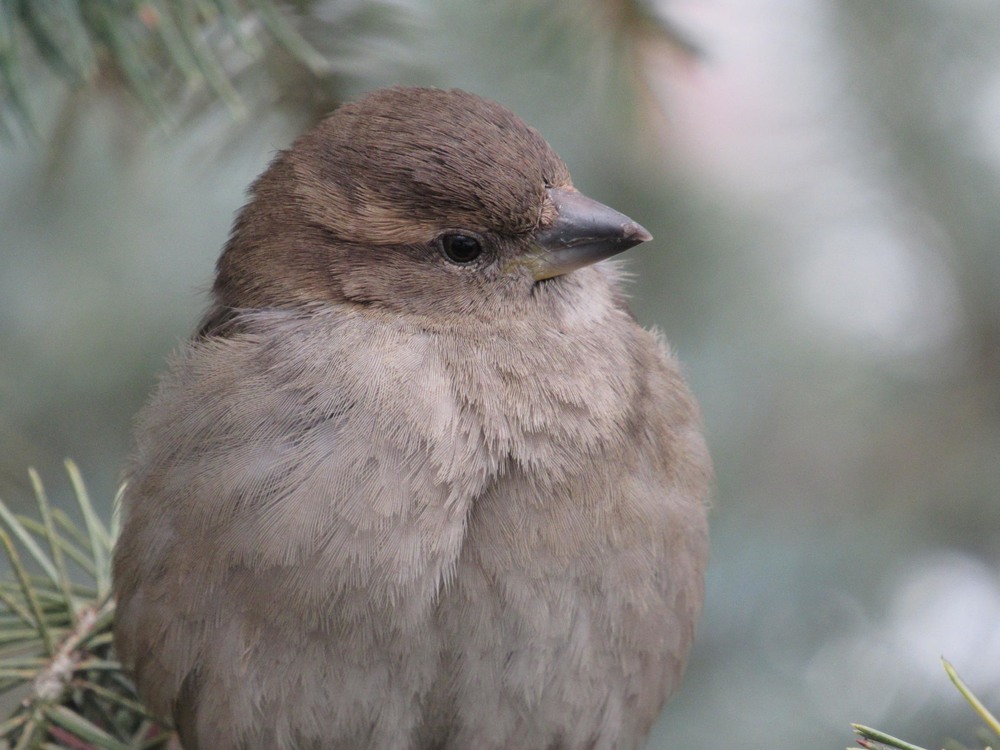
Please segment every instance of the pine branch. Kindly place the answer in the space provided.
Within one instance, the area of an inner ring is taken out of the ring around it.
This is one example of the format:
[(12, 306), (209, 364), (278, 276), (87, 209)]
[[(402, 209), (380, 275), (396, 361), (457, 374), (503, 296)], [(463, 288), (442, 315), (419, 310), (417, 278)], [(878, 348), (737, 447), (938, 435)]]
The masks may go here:
[(356, 68), (357, 59), (334, 53), (375, 12), (386, 35), (396, 31), (391, 21), (406, 14), (391, 0), (382, 0), (341, 9), (327, 22), (312, 16), (314, 2), (267, 0), (117, 0), (113, 2), (86, 0), (0, 0), (0, 132), (9, 136), (18, 130), (37, 138), (37, 85), (29, 86), (43, 70), (61, 80), (71, 92), (87, 89), (128, 93), (162, 127), (170, 131), (211, 104), (221, 102), (236, 120), (256, 111), (255, 103), (269, 107), (284, 95), (276, 90), (294, 81), (307, 97), (334, 88)]
[[(971, 691), (948, 661), (942, 658), (942, 662), (946, 672), (955, 686), (987, 726), (983, 733), (982, 741), (987, 750), (1000, 747), (1000, 722)], [(924, 749), (876, 729), (858, 724), (852, 724), (853, 731), (859, 736), (858, 745), (869, 750), (924, 750)], [(948, 746), (954, 750), (968, 750), (957, 742), (950, 742)]]
[(29, 469), (40, 519), (14, 513), (0, 499), (0, 539), (10, 563), (11, 577), (0, 581), (0, 692), (17, 691), (21, 699), (13, 714), (0, 724), (0, 743), (9, 748), (78, 748), (82, 750), (120, 750), (162, 747), (170, 737), (169, 730), (149, 716), (137, 696), (131, 682), (112, 652), (111, 631), (115, 608), (110, 593), (110, 556), (115, 536), (94, 512), (78, 468), (68, 460), (66, 464), (83, 524), (73, 522), (65, 514), (51, 509), (41, 480), (35, 471)]

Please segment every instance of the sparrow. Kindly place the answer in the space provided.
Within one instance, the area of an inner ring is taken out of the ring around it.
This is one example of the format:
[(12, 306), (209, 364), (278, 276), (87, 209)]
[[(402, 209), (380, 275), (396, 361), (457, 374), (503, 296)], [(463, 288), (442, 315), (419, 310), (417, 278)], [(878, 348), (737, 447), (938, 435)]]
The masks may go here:
[(459, 90), (390, 87), (343, 106), (279, 154), (254, 184), (218, 262), (210, 308), (192, 338), (178, 351), (137, 423), (113, 565), (116, 649), (151, 712), (173, 723), (185, 750), (625, 750), (639, 746), (681, 677), (701, 607), (707, 551), (706, 501), (712, 473), (697, 406), (662, 338), (636, 323), (609, 257), (652, 238), (637, 222), (577, 191), (565, 165), (538, 133), (501, 105)]

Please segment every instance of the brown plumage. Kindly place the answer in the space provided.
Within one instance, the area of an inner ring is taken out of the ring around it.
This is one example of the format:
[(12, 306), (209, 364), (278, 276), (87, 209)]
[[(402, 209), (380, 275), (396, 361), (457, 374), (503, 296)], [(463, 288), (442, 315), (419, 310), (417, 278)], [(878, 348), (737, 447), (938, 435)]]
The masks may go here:
[(115, 643), (151, 710), (176, 722), (185, 750), (328, 750), (368, 748), (375, 750), (622, 750), (637, 747), (680, 678), (701, 604), (706, 551), (705, 498), (711, 472), (694, 403), (662, 341), (633, 322), (610, 264), (589, 265), (650, 237), (633, 221), (576, 193), (565, 166), (536, 131), (501, 106), (462, 92), (397, 88), (380, 91), (341, 108), (279, 155), (257, 182), (218, 264), (212, 306), (196, 336), (179, 352), (139, 421), (114, 569), (118, 608)]

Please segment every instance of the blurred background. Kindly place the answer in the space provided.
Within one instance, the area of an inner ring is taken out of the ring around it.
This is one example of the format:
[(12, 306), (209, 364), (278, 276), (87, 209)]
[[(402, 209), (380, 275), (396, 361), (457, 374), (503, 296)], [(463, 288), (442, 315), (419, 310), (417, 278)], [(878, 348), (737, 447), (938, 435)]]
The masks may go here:
[[(978, 722), (947, 680), (938, 658), (944, 654), (989, 706), (1000, 708), (1000, 6), (990, 0), (633, 0), (471, 3), (461, 0), (179, 3), (175, 0), (95, 4), (73, 24), (60, 15), (77, 4), (51, 0), (0, 7), (0, 45), (5, 57), (0, 142), (0, 496), (19, 509), (32, 504), (26, 468), (36, 466), (56, 500), (70, 497), (62, 458), (78, 461), (98, 506), (109, 514), (133, 419), (172, 349), (189, 334), (204, 307), (214, 262), (247, 186), (275, 153), (337, 102), (394, 82), (462, 87), (507, 104), (541, 131), (570, 165), (578, 187), (641, 221), (656, 239), (628, 254), (635, 310), (643, 323), (665, 331), (701, 401), (717, 472), (707, 606), (686, 682), (654, 731), (650, 748), (763, 747), (843, 748), (852, 742), (849, 722), (867, 723), (932, 748), (951, 735), (972, 746)], [(98, 18), (99, 5), (129, 16)]]

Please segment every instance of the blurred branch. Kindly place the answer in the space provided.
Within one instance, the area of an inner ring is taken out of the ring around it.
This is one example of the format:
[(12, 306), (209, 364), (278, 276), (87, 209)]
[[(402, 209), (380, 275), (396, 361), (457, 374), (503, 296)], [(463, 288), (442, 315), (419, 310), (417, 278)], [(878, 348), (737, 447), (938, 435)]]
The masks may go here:
[(689, 61), (698, 61), (706, 58), (706, 50), (702, 45), (689, 31), (678, 24), (665, 12), (661, 4), (655, 4), (646, 0), (605, 0), (605, 4), (615, 17), (620, 19), (619, 23), (623, 33), (636, 37), (645, 35), (669, 47), (675, 54)]
[(678, 55), (693, 61), (705, 58), (705, 51), (697, 40), (668, 14), (660, 3), (654, 3), (647, 0), (557, 0), (553, 2), (534, 0), (518, 0), (524, 11), (556, 18), (555, 28), (565, 25), (573, 26), (582, 21), (595, 25), (602, 34), (608, 33), (620, 42), (630, 44), (642, 39), (651, 39), (666, 44)]
[(10, 136), (16, 123), (24, 133), (37, 138), (37, 88), (26, 83), (41, 68), (52, 74), (71, 90), (94, 89), (128, 92), (161, 127), (170, 129), (185, 119), (185, 113), (202, 110), (208, 103), (221, 102), (235, 118), (245, 117), (253, 109), (241, 88), (252, 89), (251, 74), (271, 65), (276, 53), (286, 61), (281, 72), (287, 78), (306, 79), (306, 88), (321, 88), (350, 71), (357, 60), (350, 55), (335, 57), (316, 45), (310, 36), (332, 46), (356, 31), (360, 18), (373, 11), (402, 10), (388, 2), (333, 4), (325, 12), (333, 19), (325, 21), (313, 14), (318, 3), (269, 0), (119, 0), (115, 2), (84, 0), (0, 0), (0, 131)]

